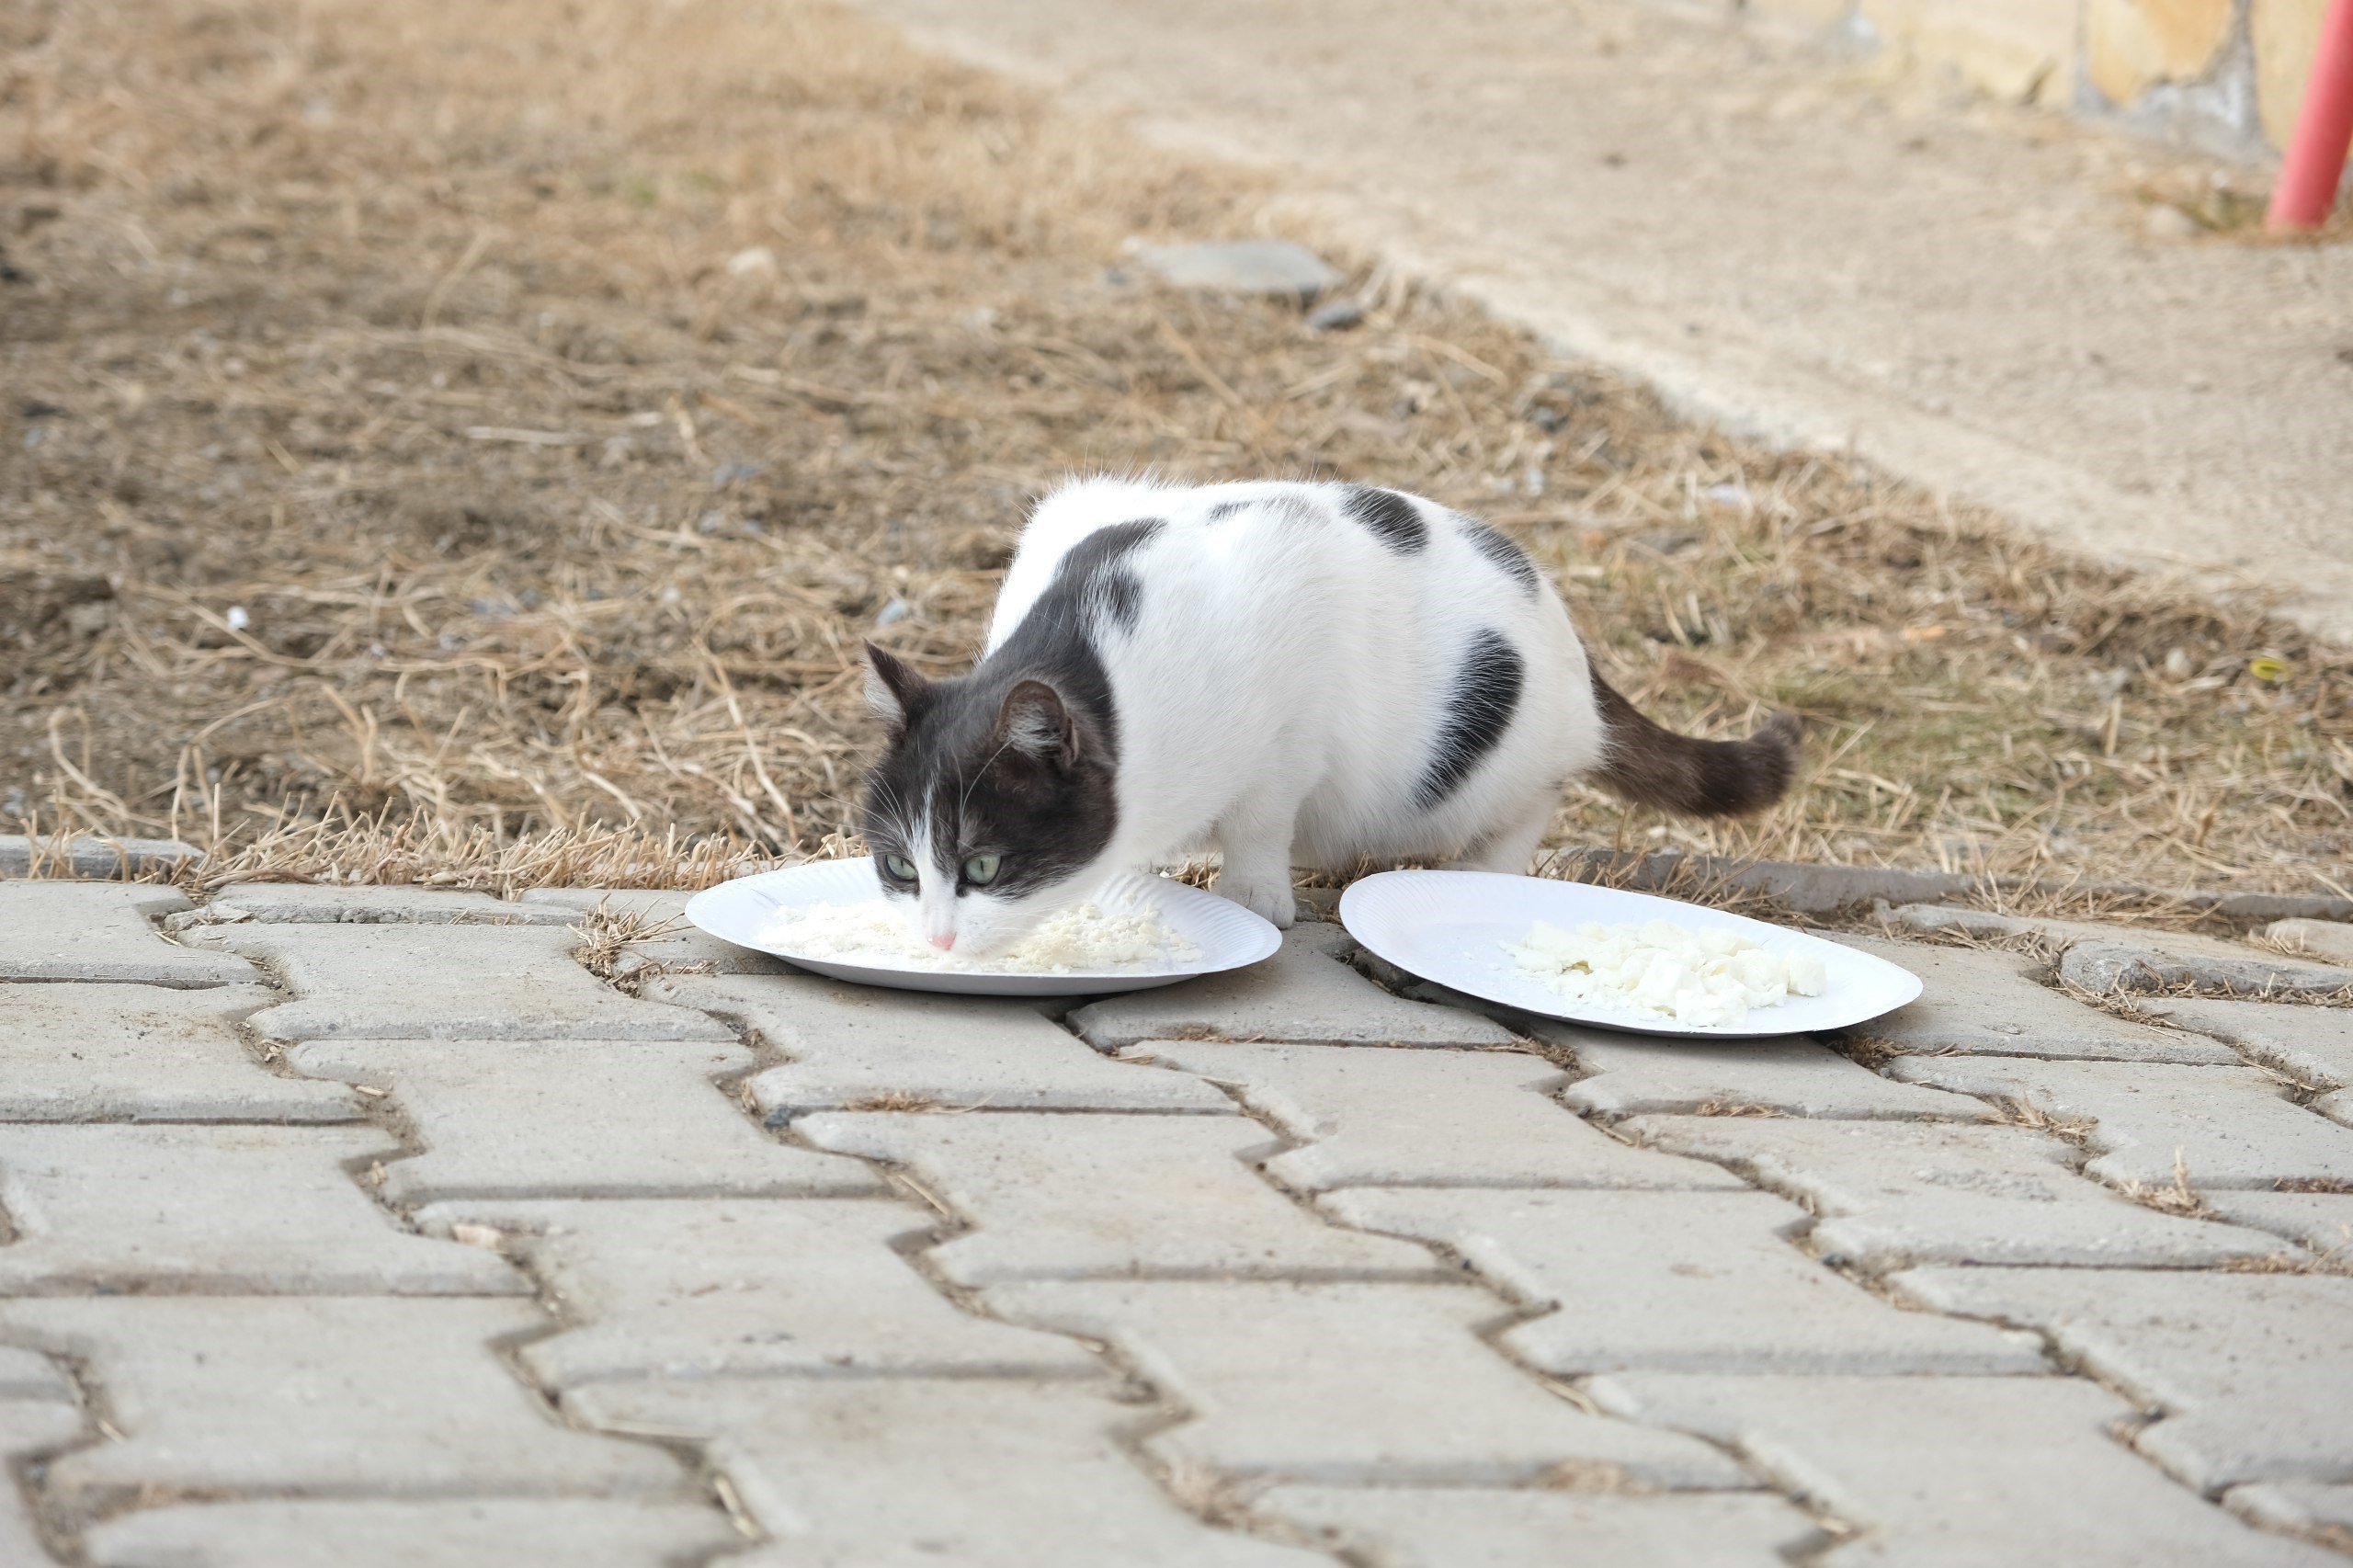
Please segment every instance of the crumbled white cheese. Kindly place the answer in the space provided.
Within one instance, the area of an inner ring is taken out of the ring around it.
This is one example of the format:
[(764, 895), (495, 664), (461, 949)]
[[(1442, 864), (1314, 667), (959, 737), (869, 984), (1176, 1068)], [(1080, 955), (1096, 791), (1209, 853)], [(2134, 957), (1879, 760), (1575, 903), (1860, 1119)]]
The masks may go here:
[(907, 970), (1055, 974), (1154, 971), (1178, 968), (1200, 956), (1193, 942), (1168, 928), (1154, 913), (1108, 914), (1090, 903), (1051, 915), (1010, 949), (976, 958), (941, 950), (910, 934), (901, 911), (879, 898), (846, 905), (820, 904), (781, 913), (758, 933), (763, 945), (795, 954)]
[(1822, 960), (1811, 952), (1772, 953), (1733, 931), (1719, 928), (1688, 929), (1662, 919), (1636, 926), (1586, 922), (1573, 931), (1538, 921), (1518, 944), (1502, 944), (1521, 971), (1571, 1001), (1590, 1003), (1697, 1027), (1738, 1025), (1751, 1011), (1777, 1006), (1789, 995), (1818, 995), (1827, 983)]

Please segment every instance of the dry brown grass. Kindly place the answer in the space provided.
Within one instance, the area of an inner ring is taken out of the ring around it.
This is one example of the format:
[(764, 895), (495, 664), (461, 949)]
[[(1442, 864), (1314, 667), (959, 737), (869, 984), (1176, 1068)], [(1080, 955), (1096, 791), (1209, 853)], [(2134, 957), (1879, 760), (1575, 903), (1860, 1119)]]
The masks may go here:
[[(1027, 497), (1072, 469), (1154, 467), (1188, 479), (1333, 472), (1415, 488), (1493, 517), (1560, 581), (1614, 679), (1666, 720), (1722, 733), (1784, 705), (1810, 719), (1812, 756), (1800, 798), (1755, 824), (1693, 827), (1574, 793), (1557, 827), (1564, 841), (2234, 887), (2300, 886), (2353, 843), (2353, 661), (2260, 613), (2063, 556), (1829, 457), (1772, 454), (1669, 419), (1652, 400), (1445, 300), (1359, 271), (1370, 314), (1357, 332), (1316, 337), (1287, 308), (1172, 295), (1106, 278), (1128, 237), (1214, 237), (1260, 227), (1249, 179), (1174, 165), (1003, 85), (913, 56), (870, 25), (802, 0), (580, 0), (564, 7), (347, 0), (123, 0), (105, 6), (18, 0), (0, 81), (0, 820), (244, 843), (244, 874), (696, 882), (841, 830), (866, 743), (852, 657), (870, 633), (938, 674), (969, 659)], [(299, 836), (335, 802), (379, 825), (350, 848)]]

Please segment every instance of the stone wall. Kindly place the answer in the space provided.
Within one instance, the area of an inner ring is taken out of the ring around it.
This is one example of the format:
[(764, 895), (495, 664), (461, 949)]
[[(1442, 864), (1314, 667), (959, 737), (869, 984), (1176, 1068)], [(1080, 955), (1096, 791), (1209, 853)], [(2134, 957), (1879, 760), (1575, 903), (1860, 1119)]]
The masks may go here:
[(2231, 156), (2261, 156), (2284, 145), (2300, 108), (2327, 0), (1722, 0), (1764, 21), (1836, 36), (1923, 69), (1946, 72), (2005, 98), (2068, 108)]

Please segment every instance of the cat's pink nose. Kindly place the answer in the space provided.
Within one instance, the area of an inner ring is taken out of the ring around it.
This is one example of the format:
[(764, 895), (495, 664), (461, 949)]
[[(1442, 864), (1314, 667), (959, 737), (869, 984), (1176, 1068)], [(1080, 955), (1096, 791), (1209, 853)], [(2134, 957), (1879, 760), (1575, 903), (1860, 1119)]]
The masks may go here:
[(932, 945), (944, 951), (952, 949), (957, 937), (953, 932), (949, 933), (931, 935), (928, 938)]

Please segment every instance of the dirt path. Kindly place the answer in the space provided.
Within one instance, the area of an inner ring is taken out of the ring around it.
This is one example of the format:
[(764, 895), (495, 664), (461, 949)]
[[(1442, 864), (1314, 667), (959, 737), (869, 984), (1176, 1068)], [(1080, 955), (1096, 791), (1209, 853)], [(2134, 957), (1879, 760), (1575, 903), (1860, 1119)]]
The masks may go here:
[[(203, 10), (128, 0), (112, 7), (35, 6), (0, 97), (0, 832), (27, 824), (239, 842), (294, 824), (266, 863), (311, 874), (428, 876), (526, 852), (540, 882), (585, 876), (574, 850), (594, 840), (600, 868), (672, 866), (683, 843), (808, 851), (845, 826), (874, 727), (858, 696), (858, 644), (873, 636), (941, 676), (969, 662), (1028, 498), (1077, 469), (1148, 467), (1197, 481), (1313, 472), (1394, 483), (1482, 515), (1522, 543), (1562, 588), (1620, 688), (1668, 722), (1721, 734), (1787, 708), (1809, 724), (1808, 777), (1785, 808), (1737, 824), (1663, 821), (1581, 788), (1565, 798), (1555, 841), (2185, 885), (2305, 888), (2343, 862), (2353, 810), (2353, 658), (2279, 620), (2068, 555), (1847, 461), (1768, 450), (1676, 419), (1619, 376), (1563, 361), (1522, 331), (1336, 250), (1366, 317), (1350, 332), (1312, 332), (1291, 303), (1155, 290), (1120, 262), (1124, 242), (1251, 232), (1267, 222), (1254, 179), (1157, 153), (1040, 95), (913, 51), (883, 24), (807, 0), (584, 0), (567, 11), (434, 0), (239, 0)], [(347, 812), (381, 814), (385, 835), (300, 835)]]
[(2353, 636), (2353, 246), (2279, 247), (2211, 237), (2154, 239), (2139, 188), (2195, 189), (2202, 166), (2063, 122), (2003, 111), (1895, 105), (1782, 48), (1609, 0), (1501, 0), (1438, 8), (1391, 0), (859, 0), (865, 8), (972, 59), (1063, 84), (1079, 103), (1131, 108), (1160, 137), (1281, 166), (1336, 194), (1330, 214), (1371, 248), (1422, 260), (1577, 352), (1644, 376), (1686, 407), (1778, 441), (1845, 443), (1911, 479), (1989, 504), (2068, 544), (2140, 565), (2190, 565), (2215, 585), (2240, 574), (2279, 589), (2304, 625)]

